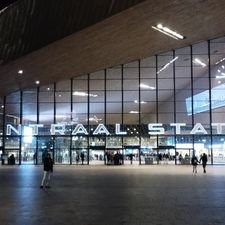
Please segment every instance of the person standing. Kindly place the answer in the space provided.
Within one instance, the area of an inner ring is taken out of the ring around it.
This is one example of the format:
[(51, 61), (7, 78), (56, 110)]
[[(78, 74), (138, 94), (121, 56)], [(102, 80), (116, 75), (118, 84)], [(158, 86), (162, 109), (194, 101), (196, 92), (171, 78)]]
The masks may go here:
[(191, 160), (191, 163), (193, 167), (193, 173), (197, 173), (197, 166), (199, 161), (198, 160), (196, 156), (194, 154)]
[(203, 170), (204, 173), (206, 173), (206, 166), (208, 159), (207, 160), (207, 156), (204, 152), (200, 159), (200, 162), (202, 162)]
[(40, 188), (43, 189), (44, 187), (46, 188), (50, 188), (49, 184), (50, 180), (51, 173), (53, 172), (53, 161), (51, 157), (50, 153), (47, 153), (44, 158), (43, 161), (43, 166), (44, 172)]
[(84, 152), (81, 152), (80, 156), (81, 158), (82, 166), (84, 163), (84, 156), (85, 158)]

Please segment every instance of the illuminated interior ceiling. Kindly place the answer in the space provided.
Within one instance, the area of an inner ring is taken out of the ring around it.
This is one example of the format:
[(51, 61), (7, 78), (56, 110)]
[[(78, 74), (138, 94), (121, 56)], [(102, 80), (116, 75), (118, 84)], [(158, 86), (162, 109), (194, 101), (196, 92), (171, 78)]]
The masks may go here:
[[(0, 36), (0, 96), (4, 96), (11, 92), (36, 86), (35, 81), (40, 79), (40, 85), (45, 85), (100, 70), (106, 68), (140, 59), (212, 38), (221, 36), (225, 34), (225, 19), (224, 14), (225, 2), (216, 0), (208, 1), (198, 0), (194, 1), (134, 0), (92, 0), (61, 1), (51, 0), (18, 0), (0, 13)], [(182, 40), (175, 40), (153, 29), (158, 23), (168, 26), (186, 37)], [(17, 75), (20, 68), (24, 71), (22, 75)]]

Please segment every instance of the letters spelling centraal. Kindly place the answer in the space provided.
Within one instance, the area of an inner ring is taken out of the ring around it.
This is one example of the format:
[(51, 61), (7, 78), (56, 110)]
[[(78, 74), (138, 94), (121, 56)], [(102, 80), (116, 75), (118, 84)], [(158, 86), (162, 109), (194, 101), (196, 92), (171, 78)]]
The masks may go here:
[[(45, 126), (42, 124), (31, 124), (25, 127), (29, 127), (32, 131), (28, 134), (24, 134), (23, 132), (22, 125), (18, 125), (17, 128), (11, 125), (12, 124), (7, 124), (6, 135), (23, 135), (34, 135), (38, 135), (39, 131), (39, 128), (41, 128)], [(151, 135), (162, 135), (166, 133), (166, 129), (164, 128), (162, 123), (149, 123), (148, 126), (148, 134)], [(67, 132), (65, 124), (51, 124), (51, 128), (50, 131), (51, 135), (63, 135)], [(191, 135), (197, 134), (199, 135), (204, 134), (208, 134), (207, 130), (204, 127), (201, 123), (196, 123), (191, 130), (189, 134), (193, 134)], [(111, 134), (108, 130), (106, 126), (103, 124), (98, 124), (96, 128), (92, 132), (93, 135), (109, 135)], [(74, 135), (89, 135), (89, 133), (85, 127), (81, 124), (77, 124), (73, 130), (71, 131), (73, 136)], [(181, 128), (185, 128), (187, 126), (186, 123), (169, 123), (170, 127), (174, 129), (176, 135), (181, 134)], [(211, 123), (211, 128), (214, 128), (216, 134), (222, 134), (223, 132), (223, 127), (225, 127), (225, 123)], [(115, 124), (115, 135), (127, 135), (127, 131), (121, 131), (121, 129), (120, 124)]]

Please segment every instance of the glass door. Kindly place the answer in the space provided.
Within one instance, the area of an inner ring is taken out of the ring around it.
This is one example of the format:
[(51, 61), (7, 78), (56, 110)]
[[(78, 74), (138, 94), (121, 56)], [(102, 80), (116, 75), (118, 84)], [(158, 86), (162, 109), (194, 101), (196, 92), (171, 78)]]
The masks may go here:
[(105, 163), (105, 146), (101, 145), (99, 146), (90, 146), (89, 155), (89, 163), (92, 165), (104, 165)]
[(124, 146), (123, 154), (124, 164), (125, 165), (139, 165), (141, 164), (140, 147), (141, 146), (132, 145), (130, 146)]

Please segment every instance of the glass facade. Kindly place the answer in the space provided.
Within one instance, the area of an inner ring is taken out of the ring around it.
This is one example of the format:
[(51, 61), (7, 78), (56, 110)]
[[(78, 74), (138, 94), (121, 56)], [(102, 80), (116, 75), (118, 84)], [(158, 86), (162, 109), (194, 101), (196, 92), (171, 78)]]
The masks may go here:
[(210, 164), (225, 164), (225, 125), (224, 121), (225, 105), (225, 36), (216, 39), (196, 44), (125, 64), (81, 76), (46, 86), (39, 86), (34, 89), (23, 90), (9, 95), (1, 99), (0, 128), (1, 135), (0, 140), (2, 158), (7, 165), (9, 156), (14, 154), (16, 164), (41, 164), (43, 154), (46, 150), (50, 151), (54, 159), (55, 164), (180, 164), (190, 164), (190, 158), (194, 153), (199, 158), (201, 154), (207, 153)]

